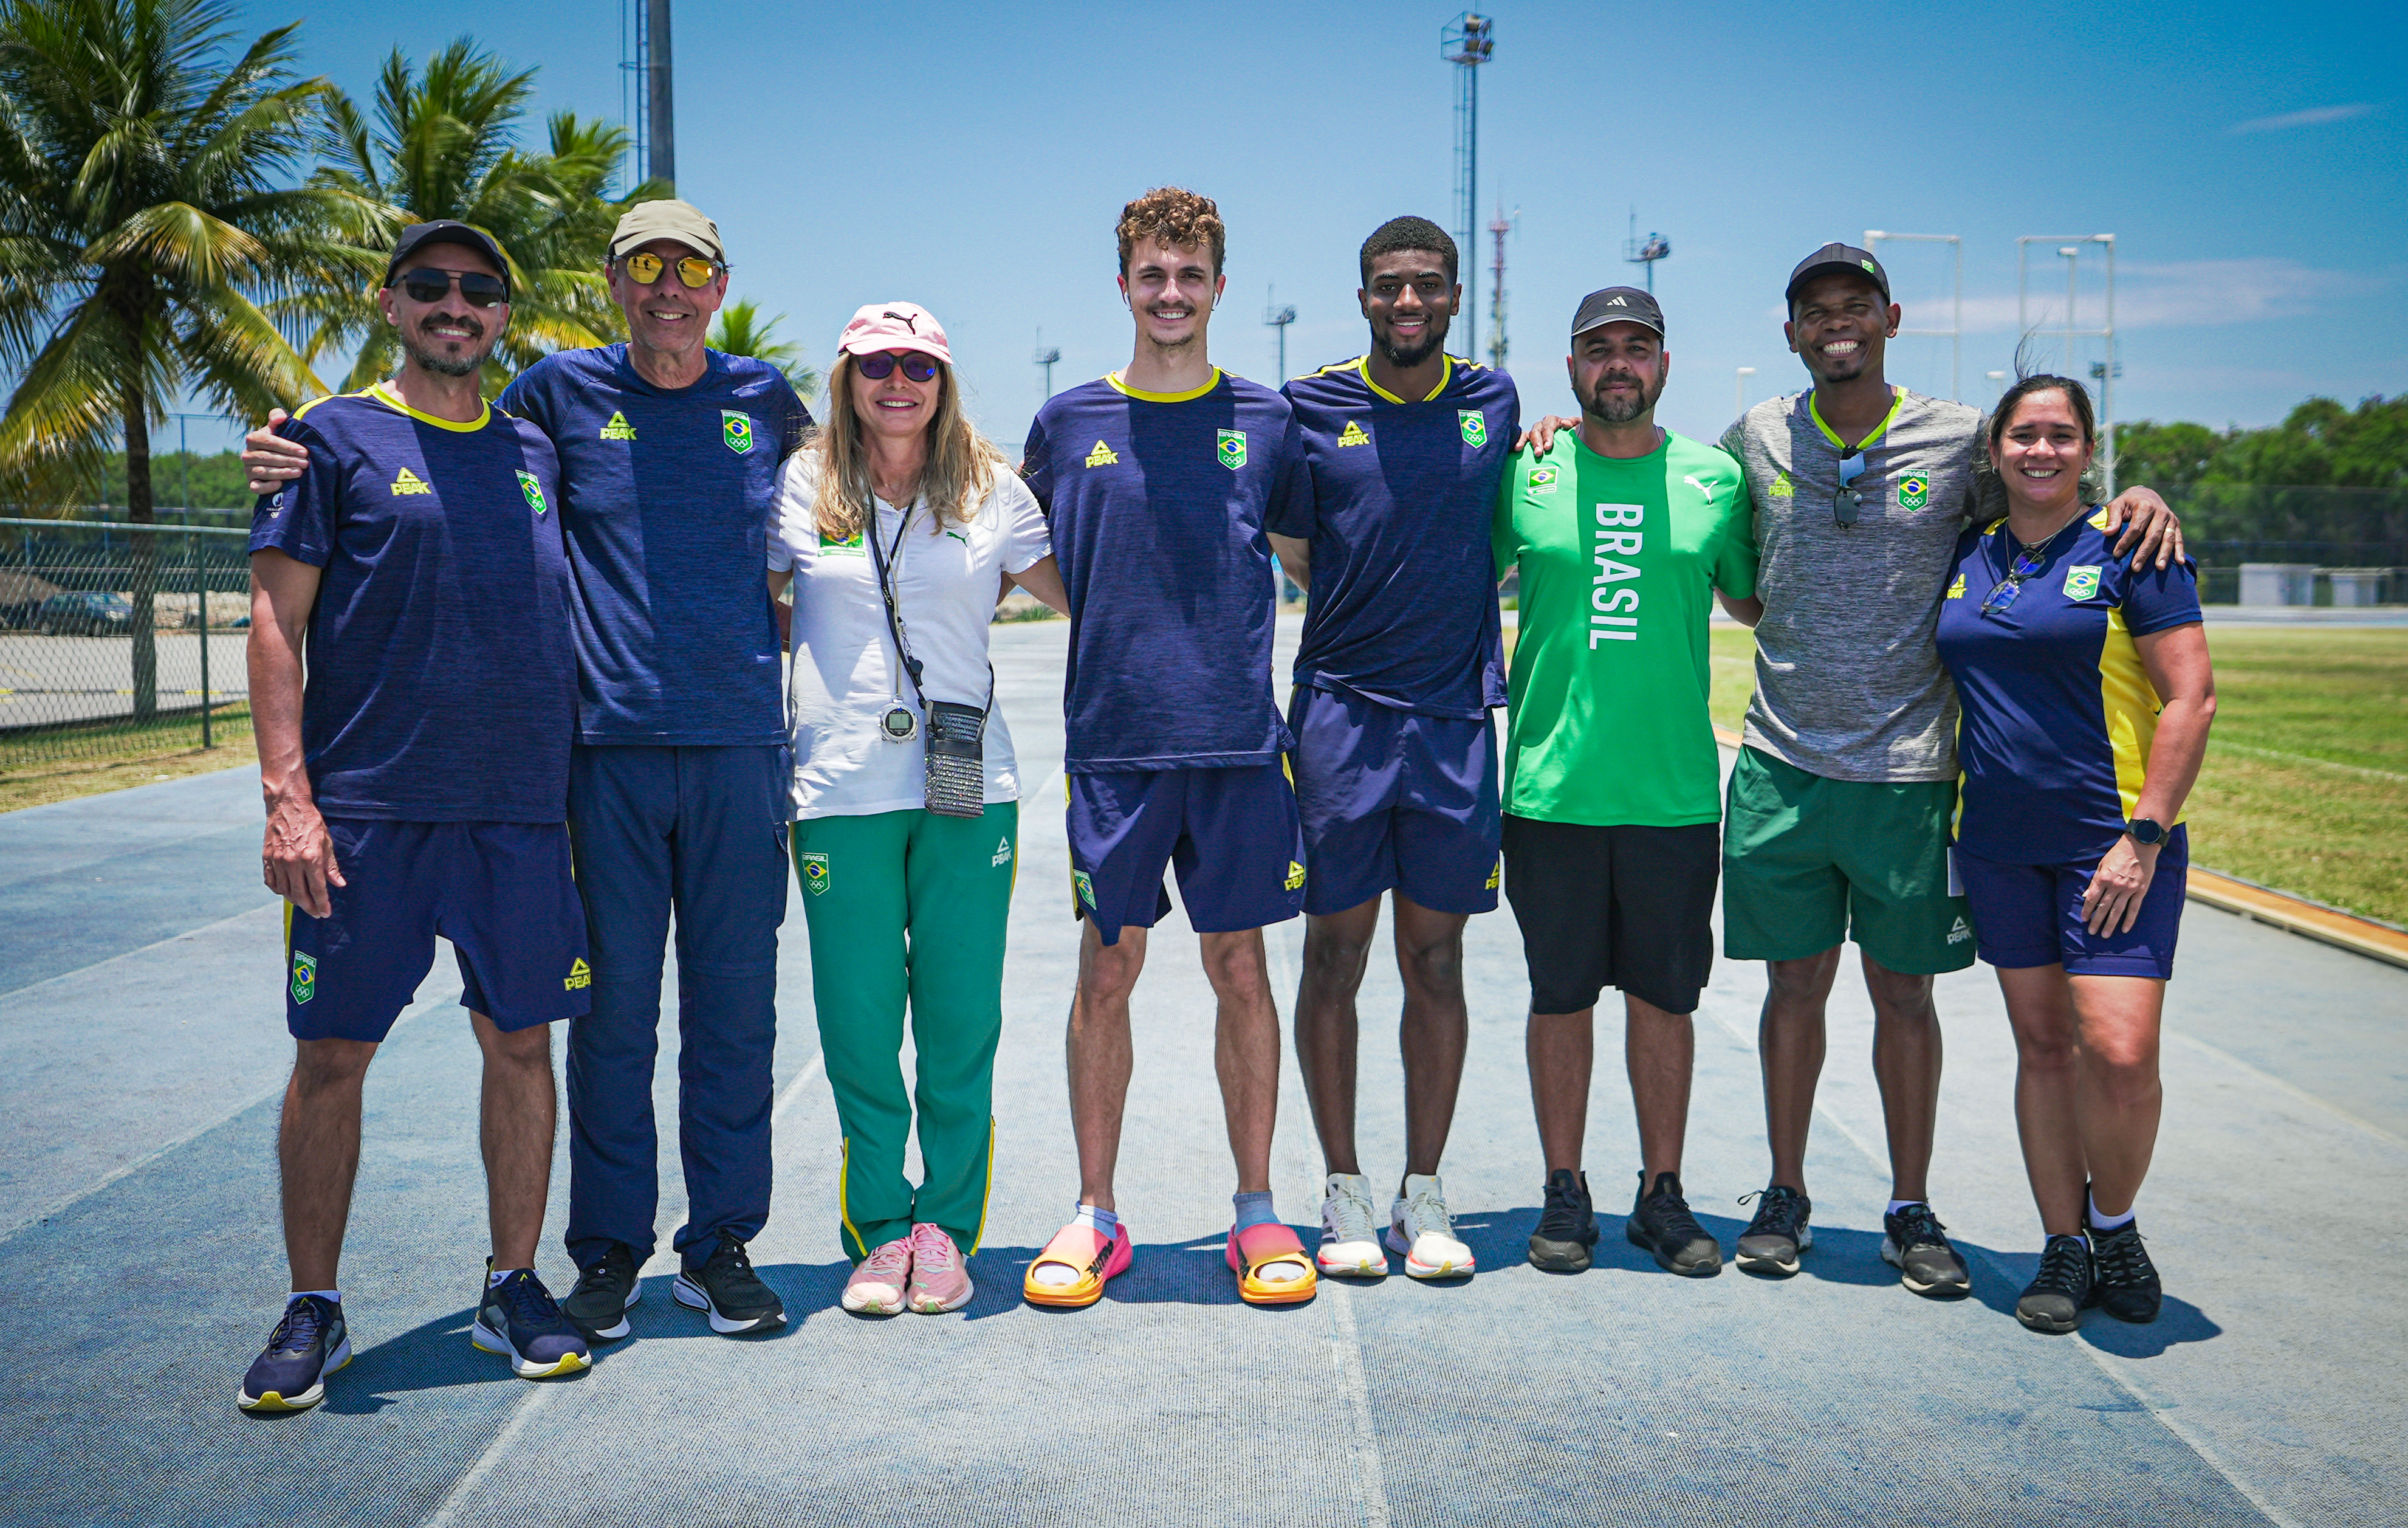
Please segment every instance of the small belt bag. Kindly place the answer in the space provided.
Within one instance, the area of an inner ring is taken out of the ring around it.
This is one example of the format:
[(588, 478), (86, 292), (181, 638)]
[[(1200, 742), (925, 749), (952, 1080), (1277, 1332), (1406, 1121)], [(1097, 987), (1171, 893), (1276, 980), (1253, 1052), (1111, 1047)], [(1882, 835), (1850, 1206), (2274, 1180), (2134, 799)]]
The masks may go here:
[[(989, 692), (985, 705), (977, 707), (952, 701), (930, 701), (922, 686), (923, 663), (911, 654), (898, 608), (889, 557), (872, 526), (868, 538), (890, 630), (900, 663), (927, 720), (924, 728), (925, 772), (923, 800), (930, 813), (956, 817), (981, 817), (984, 810), (983, 731), (995, 699), (995, 679), (991, 664)], [(911, 516), (907, 511), (895, 539), (895, 555), (898, 556)], [(889, 726), (882, 729), (891, 741), (908, 741), (910, 732)]]

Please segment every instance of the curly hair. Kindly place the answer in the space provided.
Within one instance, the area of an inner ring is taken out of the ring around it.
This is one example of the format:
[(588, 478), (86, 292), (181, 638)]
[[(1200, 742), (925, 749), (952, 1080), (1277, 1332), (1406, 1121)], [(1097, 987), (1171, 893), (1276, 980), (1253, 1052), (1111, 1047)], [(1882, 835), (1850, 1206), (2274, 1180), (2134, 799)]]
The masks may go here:
[(1411, 215), (1394, 218), (1375, 230), (1363, 243), (1359, 254), (1362, 283), (1369, 287), (1373, 262), (1381, 255), (1405, 251), (1432, 252), (1441, 257), (1448, 282), (1453, 283), (1458, 280), (1458, 252), (1455, 239), (1432, 221)]
[(1209, 253), (1213, 275), (1220, 276), (1225, 262), (1226, 231), (1213, 200), (1180, 187), (1155, 187), (1125, 205), (1117, 225), (1120, 271), (1125, 277), (1136, 243), (1150, 238), (1179, 249), (1204, 248)]

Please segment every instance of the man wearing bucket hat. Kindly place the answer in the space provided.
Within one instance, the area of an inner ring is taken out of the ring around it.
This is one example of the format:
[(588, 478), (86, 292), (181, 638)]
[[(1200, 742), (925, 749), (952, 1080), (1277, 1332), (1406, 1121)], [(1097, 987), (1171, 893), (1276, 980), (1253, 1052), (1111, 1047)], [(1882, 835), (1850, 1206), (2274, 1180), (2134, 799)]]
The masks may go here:
[[(779, 635), (760, 570), (779, 468), (810, 420), (784, 376), (767, 363), (709, 351), (704, 338), (728, 285), (724, 245), (713, 221), (682, 200), (638, 203), (621, 219), (608, 247), (607, 281), (629, 326), (627, 342), (558, 353), (527, 368), (503, 394), (498, 406), (544, 430), (562, 458), (562, 519), (579, 590), (573, 615), (580, 681), (568, 814), (589, 927), (592, 1012), (570, 1026), (567, 1066), (571, 1184), (566, 1246), (582, 1273), (563, 1311), (595, 1338), (625, 1336), (640, 1270), (655, 1247), (657, 1141), (652, 1101), (665, 940), (675, 911), (680, 991), (680, 1141), (689, 1204), (673, 1295), (727, 1333), (781, 1323), (782, 1304), (751, 1269), (745, 1247), (768, 1216), (777, 930), (784, 914), (786, 786)], [(244, 459), (266, 492), (306, 462), (264, 432), (250, 437)]]

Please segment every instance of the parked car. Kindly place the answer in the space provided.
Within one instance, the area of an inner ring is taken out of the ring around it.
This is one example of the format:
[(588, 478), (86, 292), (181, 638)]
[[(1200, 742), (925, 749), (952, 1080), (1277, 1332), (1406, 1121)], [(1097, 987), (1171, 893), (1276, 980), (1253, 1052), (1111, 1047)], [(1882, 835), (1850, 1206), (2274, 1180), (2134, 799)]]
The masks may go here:
[(43, 600), (36, 609), (32, 626), (45, 634), (93, 635), (117, 635), (130, 631), (134, 618), (133, 603), (117, 592), (79, 591), (58, 594)]

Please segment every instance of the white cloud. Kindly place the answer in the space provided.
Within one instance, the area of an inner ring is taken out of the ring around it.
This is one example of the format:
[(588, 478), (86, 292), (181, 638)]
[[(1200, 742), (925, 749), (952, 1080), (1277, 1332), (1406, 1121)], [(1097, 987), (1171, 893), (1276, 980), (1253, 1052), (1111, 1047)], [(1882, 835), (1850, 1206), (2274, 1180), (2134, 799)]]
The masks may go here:
[[(2312, 313), (2328, 301), (2363, 298), (2392, 284), (2386, 276), (2320, 269), (2283, 256), (2167, 263), (2121, 263), (2117, 268), (2116, 325), (2119, 330), (2214, 326), (2288, 319)], [(2021, 323), (2044, 331), (2062, 328), (2064, 321), (2063, 268), (2053, 257), (2044, 266), (2035, 259)], [(2019, 326), (2018, 304), (2014, 293), (1967, 296), (1962, 323), (1967, 333), (2014, 332)], [(2081, 328), (2097, 328), (2104, 316), (2103, 262), (2086, 247), (2074, 320)], [(1908, 327), (1924, 327), (1947, 322), (1945, 303), (1909, 303), (1904, 318)]]
[(2377, 104), (2361, 102), (2327, 106), (2251, 120), (2235, 124), (2226, 131), (2231, 135), (2284, 131), (2296, 128), (2324, 125), (2369, 115), (2378, 109)]

